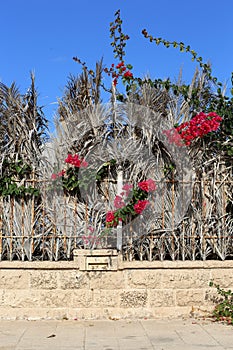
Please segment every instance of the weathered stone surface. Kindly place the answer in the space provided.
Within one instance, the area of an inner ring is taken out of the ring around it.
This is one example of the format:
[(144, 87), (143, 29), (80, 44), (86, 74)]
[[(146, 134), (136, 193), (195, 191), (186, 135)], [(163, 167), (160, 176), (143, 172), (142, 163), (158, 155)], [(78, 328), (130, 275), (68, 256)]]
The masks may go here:
[(21, 290), (18, 289), (14, 290), (7, 290), (3, 291), (3, 296), (2, 298), (4, 307), (17, 308), (29, 308), (39, 307), (40, 305), (40, 299), (41, 299), (40, 295), (37, 291), (33, 291), (28, 289), (26, 290)]
[(89, 287), (89, 279), (86, 272), (81, 272), (78, 270), (74, 271), (70, 270), (72, 271), (63, 271), (59, 272), (58, 277), (58, 288), (61, 289), (88, 289)]
[(1, 289), (0, 290), (0, 309), (2, 305), (3, 307), (4, 303), (4, 297), (5, 291)]
[(27, 289), (29, 286), (29, 275), (28, 271), (20, 270), (0, 270), (0, 289)]
[(165, 290), (150, 290), (148, 296), (149, 303), (151, 307), (158, 306), (165, 307), (170, 306), (174, 306), (175, 304), (175, 293), (173, 290), (167, 289)]
[(70, 293), (70, 296), (71, 298), (69, 304), (68, 303), (67, 307), (71, 307), (70, 306), (75, 308), (80, 307), (89, 307), (91, 304), (93, 297), (93, 292), (89, 290), (75, 290)]
[(205, 301), (206, 303), (211, 305), (215, 305), (221, 301), (222, 299), (222, 298), (217, 292), (215, 288), (209, 288), (211, 289), (207, 289), (204, 291), (204, 295)]
[[(211, 272), (211, 278), (210, 278), (215, 284), (220, 285), (221, 288), (224, 288), (233, 289), (233, 268), (231, 269), (213, 269)], [(233, 261), (232, 264), (233, 266)]]
[(72, 306), (71, 303), (71, 297), (72, 295), (70, 291), (58, 290), (42, 290), (44, 291), (40, 291), (40, 306), (43, 308), (59, 308), (67, 306)]
[(176, 293), (176, 302), (178, 306), (184, 306), (203, 305), (205, 298), (204, 291), (200, 289), (193, 289), (189, 290), (177, 290)]
[(112, 319), (123, 318), (143, 318), (188, 316), (199, 315), (212, 310), (218, 301), (219, 296), (215, 288), (209, 287), (209, 283), (212, 279), (224, 289), (233, 289), (233, 269), (232, 262), (214, 262), (167, 262), (132, 262), (122, 263), (119, 271), (80, 271), (74, 263), (67, 262), (61, 263), (45, 262), (44, 266), (41, 262), (16, 263), (0, 262), (0, 318), (4, 319), (25, 318), (35, 319), (42, 318), (56, 318), (60, 319), (73, 318), (81, 319), (102, 318)]
[(87, 273), (90, 280), (90, 289), (112, 289), (110, 290), (116, 289), (120, 289), (124, 288), (125, 283), (124, 282), (124, 274), (120, 271), (94, 271), (96, 272), (92, 271)]
[(57, 281), (58, 273), (57, 271), (32, 271), (30, 274), (30, 288), (39, 289), (56, 289), (58, 285)]
[(144, 271), (140, 270), (128, 270), (127, 273), (125, 272), (127, 279), (127, 285), (131, 288), (143, 288), (141, 289), (149, 288), (156, 289), (154, 288), (159, 288), (161, 285), (162, 273), (165, 271), (158, 270), (154, 269), (156, 270), (148, 270)]
[(117, 307), (119, 304), (119, 298), (120, 294), (119, 290), (95, 290), (93, 293), (93, 298), (92, 305), (96, 307)]
[(92, 250), (84, 249), (86, 250), (80, 249), (75, 249), (73, 252), (74, 257), (74, 261), (76, 261), (80, 270), (82, 271), (87, 270), (85, 271), (90, 271), (113, 270), (117, 270), (118, 268), (118, 254), (117, 250), (111, 249), (98, 249)]
[(209, 284), (210, 278), (210, 271), (202, 269), (200, 270), (196, 270), (192, 269), (188, 270), (177, 269), (177, 270), (173, 269), (171, 270), (166, 270), (162, 271), (161, 275), (160, 287), (163, 288), (179, 289), (202, 288), (207, 288)]
[(131, 291), (125, 291), (121, 292), (120, 297), (120, 306), (127, 307), (138, 307), (145, 306), (147, 302), (147, 291), (143, 291), (133, 290)]

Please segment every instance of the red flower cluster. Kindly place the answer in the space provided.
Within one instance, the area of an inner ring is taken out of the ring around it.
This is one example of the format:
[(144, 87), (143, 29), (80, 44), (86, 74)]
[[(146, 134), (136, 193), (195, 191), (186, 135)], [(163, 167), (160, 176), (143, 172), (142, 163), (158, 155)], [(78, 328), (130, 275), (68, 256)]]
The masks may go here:
[(138, 201), (134, 206), (134, 210), (137, 214), (141, 214), (146, 208), (149, 204), (150, 206), (150, 202), (147, 200), (138, 200)]
[(121, 69), (121, 71), (125, 71), (126, 69), (126, 68), (123, 61), (121, 62), (116, 65), (116, 69)]
[(174, 143), (178, 146), (189, 146), (193, 140), (199, 137), (200, 138), (209, 133), (218, 129), (222, 120), (222, 118), (214, 112), (206, 114), (202, 112), (192, 118), (189, 122), (183, 123), (177, 127), (169, 130), (165, 130), (164, 133), (167, 136), (170, 143)]
[(68, 154), (67, 158), (65, 160), (66, 163), (73, 165), (76, 167), (80, 168), (83, 167), (87, 167), (88, 165), (88, 163), (84, 160), (79, 158), (79, 155), (77, 154), (74, 155)]
[(115, 227), (117, 226), (119, 221), (123, 221), (122, 220), (121, 218), (117, 218), (115, 215), (115, 212), (113, 211), (109, 211), (108, 213), (107, 211), (106, 217), (106, 221), (107, 227)]
[(106, 218), (106, 222), (111, 222), (115, 220), (115, 215), (113, 211), (109, 211), (108, 213), (107, 211)]
[[(149, 178), (148, 180), (142, 181), (138, 183), (138, 188), (135, 188), (132, 192), (133, 194), (133, 198), (129, 198), (129, 192), (133, 189), (133, 185), (126, 183), (122, 188), (123, 192), (116, 196), (114, 200), (114, 206), (117, 210), (107, 212), (106, 217), (106, 223), (107, 227), (116, 227), (120, 221), (122, 221), (125, 216), (129, 213), (133, 214), (133, 216), (140, 214), (145, 210), (150, 203), (149, 200), (138, 200), (135, 204), (134, 196), (143, 194), (143, 196), (137, 198), (145, 198), (145, 192), (144, 195), (141, 191), (148, 192), (146, 193), (152, 192), (156, 190), (156, 185), (153, 179)], [(125, 198), (125, 202), (124, 199), (122, 199)]]
[[(69, 154), (65, 160), (66, 163), (69, 164), (74, 165), (74, 166), (79, 168), (83, 167), (87, 167), (88, 165), (88, 164), (84, 159), (80, 159), (78, 155), (78, 154), (73, 155)], [(54, 173), (51, 175), (51, 179), (54, 180), (55, 180), (60, 177), (64, 176), (66, 172), (67, 171), (63, 170), (58, 173)]]
[(123, 76), (123, 77), (128, 78), (134, 77), (133, 76), (132, 72), (130, 72), (129, 70), (125, 72)]
[(148, 180), (139, 182), (138, 185), (138, 187), (142, 190), (146, 192), (152, 192), (156, 190), (156, 186), (155, 181), (150, 178)]
[[(127, 65), (126, 67), (124, 61), (117, 63), (116, 68), (113, 63), (112, 65), (111, 63), (111, 67), (110, 69), (106, 68), (104, 70), (109, 76), (111, 75), (113, 79), (113, 84), (116, 86), (118, 82), (118, 78), (121, 76), (124, 78), (133, 78), (133, 76), (132, 72), (129, 71), (131, 70), (127, 70)], [(130, 68), (130, 65), (129, 66)]]

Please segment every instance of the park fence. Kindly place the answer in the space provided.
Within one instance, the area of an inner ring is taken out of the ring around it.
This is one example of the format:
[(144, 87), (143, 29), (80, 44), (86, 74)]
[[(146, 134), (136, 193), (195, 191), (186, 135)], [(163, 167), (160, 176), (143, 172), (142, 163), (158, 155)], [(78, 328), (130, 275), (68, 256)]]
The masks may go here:
[[(120, 249), (123, 255), (123, 259), (128, 261), (139, 260), (151, 261), (156, 260), (198, 260), (215, 259), (220, 260), (233, 259), (233, 209), (232, 200), (233, 186), (232, 173), (221, 171), (221, 166), (205, 175), (197, 176), (188, 184), (184, 182), (179, 182), (179, 199), (177, 195), (177, 184), (173, 177), (165, 182), (160, 179), (156, 180), (158, 190), (156, 194), (151, 200), (151, 205), (154, 209), (153, 216), (145, 214), (138, 217), (136, 223), (129, 224), (120, 228), (120, 232), (122, 236), (122, 245)], [(107, 202), (105, 208), (97, 209), (85, 202), (81, 203), (63, 193), (59, 197), (54, 194), (47, 193), (49, 187), (46, 180), (34, 179), (29, 181), (31, 186), (40, 190), (40, 196), (35, 195), (20, 197), (10, 195), (0, 198), (0, 260), (54, 261), (63, 260), (73, 260), (73, 249), (100, 249), (104, 248), (113, 249), (118, 248), (117, 243), (119, 228), (103, 229), (105, 222), (105, 214), (109, 208)], [(191, 196), (189, 203), (182, 201), (182, 195), (189, 187)]]

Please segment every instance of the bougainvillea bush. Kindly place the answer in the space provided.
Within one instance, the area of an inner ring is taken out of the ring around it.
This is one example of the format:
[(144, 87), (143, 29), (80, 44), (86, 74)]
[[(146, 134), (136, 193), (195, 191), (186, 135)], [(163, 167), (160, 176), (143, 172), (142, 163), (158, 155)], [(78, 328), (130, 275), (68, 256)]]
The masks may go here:
[[(1, 259), (71, 259), (74, 247), (85, 248), (116, 247), (116, 235), (120, 232), (123, 239), (122, 252), (125, 259), (153, 260), (176, 259), (224, 259), (232, 257), (233, 217), (232, 181), (233, 127), (233, 98), (225, 95), (223, 85), (212, 74), (211, 68), (189, 45), (152, 36), (146, 29), (142, 29), (142, 35), (153, 44), (173, 48), (190, 55), (196, 67), (191, 83), (174, 82), (169, 79), (143, 77), (143, 61), (141, 77), (134, 74), (133, 62), (128, 62), (126, 48), (129, 35), (124, 33), (120, 10), (118, 10), (110, 27), (111, 46), (113, 50), (112, 62), (97, 61), (95, 69), (89, 68), (79, 56), (73, 58), (82, 70), (81, 75), (69, 76), (63, 97), (58, 102), (56, 125), (56, 136), (50, 138), (50, 142), (45, 144), (44, 129), (46, 121), (41, 110), (36, 104), (34, 80), (29, 94), (21, 99), (13, 85), (10, 89), (0, 84), (2, 127), (3, 140), (1, 164), (5, 164), (1, 176), (1, 200), (5, 211), (2, 211), (2, 242)], [(103, 97), (108, 96), (109, 104), (102, 104)], [(18, 123), (12, 123), (12, 115), (17, 117)], [(10, 97), (15, 96), (15, 103), (10, 104)], [(19, 136), (12, 139), (14, 132)], [(22, 120), (29, 121), (24, 126)]]

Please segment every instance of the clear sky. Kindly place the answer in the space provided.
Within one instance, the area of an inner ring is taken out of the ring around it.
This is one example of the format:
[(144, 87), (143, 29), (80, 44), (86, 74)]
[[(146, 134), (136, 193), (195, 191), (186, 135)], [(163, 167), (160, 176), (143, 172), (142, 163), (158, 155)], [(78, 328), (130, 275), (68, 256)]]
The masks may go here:
[(90, 68), (94, 67), (95, 62), (103, 56), (105, 64), (109, 67), (114, 62), (109, 34), (109, 23), (113, 20), (115, 11), (121, 8), (121, 16), (123, 20), (123, 31), (129, 35), (130, 39), (127, 44), (125, 61), (133, 65), (133, 72), (135, 76), (143, 76), (149, 73), (151, 77), (176, 79), (182, 66), (184, 79), (188, 83), (193, 75), (196, 65), (188, 54), (180, 53), (178, 49), (168, 49), (151, 43), (142, 36), (141, 32), (145, 27), (149, 33), (155, 36), (170, 40), (182, 41), (196, 51), (204, 60), (212, 63), (213, 74), (230, 87), (230, 77), (233, 70), (233, 22), (232, 18), (233, 10), (233, 0), (227, 0), (124, 0), (21, 0), (12, 0), (8, 1), (0, 0), (1, 41), (0, 46), (0, 81), (9, 86), (14, 80), (19, 87), (21, 92), (25, 93), (27, 88), (30, 84), (30, 71), (35, 71), (36, 83), (39, 93), (39, 103), (44, 106), (45, 115), (49, 120), (53, 120), (57, 98), (61, 97), (69, 74), (77, 74), (81, 72), (81, 67), (71, 59), (75, 55), (86, 62)]

